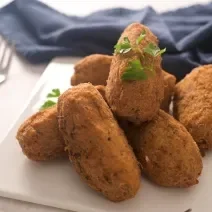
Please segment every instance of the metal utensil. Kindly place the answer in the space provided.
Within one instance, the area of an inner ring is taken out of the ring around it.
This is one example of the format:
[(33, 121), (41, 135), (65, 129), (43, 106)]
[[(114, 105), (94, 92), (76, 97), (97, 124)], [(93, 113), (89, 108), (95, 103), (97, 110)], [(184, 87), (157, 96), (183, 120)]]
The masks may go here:
[(6, 81), (8, 75), (9, 69), (9, 65), (10, 67), (13, 51), (13, 46), (11, 45), (5, 40), (1, 37), (0, 38), (0, 84)]

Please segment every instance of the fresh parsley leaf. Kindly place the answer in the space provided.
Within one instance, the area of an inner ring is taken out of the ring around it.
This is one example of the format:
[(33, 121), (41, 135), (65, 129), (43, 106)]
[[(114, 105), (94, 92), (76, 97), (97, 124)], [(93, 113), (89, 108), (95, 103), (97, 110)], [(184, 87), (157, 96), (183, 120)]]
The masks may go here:
[(47, 100), (41, 107), (40, 110), (43, 110), (53, 106), (57, 103), (51, 100)]
[(140, 60), (136, 59), (138, 60), (134, 60), (129, 62), (129, 66), (133, 68), (134, 69), (142, 69), (143, 68), (140, 62)]
[(122, 80), (128, 80), (126, 81), (133, 80), (146, 80), (147, 78), (147, 76), (145, 72), (135, 71), (131, 71), (127, 70), (129, 71), (124, 72), (122, 76)]
[[(136, 44), (132, 46), (128, 37), (124, 37), (122, 42), (118, 43), (114, 46), (115, 50), (115, 54), (119, 53), (120, 54), (124, 54), (132, 50), (133, 51), (140, 54), (143, 61), (144, 60), (146, 59), (145, 55), (143, 55), (143, 51), (144, 52), (154, 57), (157, 57), (158, 55), (162, 55), (166, 50), (166, 48), (162, 49), (161, 49), (156, 45), (152, 43), (149, 43), (146, 47), (141, 50), (139, 47), (139, 45), (146, 36), (146, 32), (144, 29), (136, 40)], [(142, 66), (142, 65), (139, 59), (131, 61), (128, 65), (124, 73), (122, 74), (121, 79), (124, 80), (146, 80), (150, 75), (154, 76), (155, 72), (153, 68), (153, 66), (154, 58), (152, 58), (152, 62), (150, 62), (150, 66)], [(149, 74), (148, 76), (147, 74), (147, 70)]]
[(47, 98), (52, 97), (59, 97), (60, 95), (60, 90), (58, 89), (52, 89), (52, 92), (47, 95)]
[(159, 55), (161, 55), (166, 52), (166, 48), (162, 49), (161, 49), (158, 54)]
[(58, 98), (60, 95), (61, 94), (59, 89), (58, 88), (56, 89), (51, 89), (53, 90), (49, 93), (48, 93), (46, 102), (40, 107), (40, 110), (42, 110), (53, 106), (57, 103), (54, 101), (48, 99), (50, 98)]
[(132, 48), (129, 40), (128, 37), (124, 37), (123, 41), (121, 43), (117, 43), (114, 47), (115, 49), (115, 53), (118, 53), (123, 54), (129, 52)]
[(136, 39), (136, 43), (137, 45), (141, 43), (141, 42), (146, 36), (146, 32), (147, 31), (143, 30), (139, 37)]
[(128, 37), (124, 37), (123, 41), (124, 39), (124, 42), (129, 43), (130, 43), (130, 41)]
[(147, 78), (147, 76), (145, 72), (144, 71), (144, 67), (141, 65), (140, 60), (134, 60), (130, 62), (129, 62), (128, 66), (125, 71), (122, 75), (122, 80), (146, 80)]
[(144, 52), (154, 57), (155, 57), (162, 54), (166, 51), (166, 48), (165, 48), (161, 50), (160, 49), (158, 46), (153, 44), (154, 43), (150, 43), (144, 48)]

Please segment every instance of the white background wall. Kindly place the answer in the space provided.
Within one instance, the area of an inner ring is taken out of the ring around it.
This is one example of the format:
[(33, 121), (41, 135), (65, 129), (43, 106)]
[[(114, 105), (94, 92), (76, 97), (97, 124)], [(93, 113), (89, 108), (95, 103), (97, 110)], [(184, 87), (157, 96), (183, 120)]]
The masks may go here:
[[(147, 5), (149, 5), (153, 6), (156, 10), (160, 12), (168, 10), (186, 6), (198, 3), (204, 3), (211, 2), (208, 0), (173, 0), (175, 1), (169, 0), (136, 0), (138, 1), (132, 0), (89, 0), (39, 0), (65, 13), (70, 14), (81, 15), (85, 15), (96, 10), (106, 8), (119, 7), (123, 7), (135, 9), (139, 9)], [(0, 0), (0, 7), (10, 2), (12, 0)]]

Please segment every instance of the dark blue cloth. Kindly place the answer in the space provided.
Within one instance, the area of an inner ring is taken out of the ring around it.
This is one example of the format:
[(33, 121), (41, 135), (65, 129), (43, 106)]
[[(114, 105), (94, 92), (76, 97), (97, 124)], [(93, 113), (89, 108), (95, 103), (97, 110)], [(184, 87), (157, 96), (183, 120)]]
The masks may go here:
[(205, 64), (212, 63), (212, 3), (205, 5), (197, 5), (160, 14), (154, 11), (150, 6), (139, 10), (132, 10), (121, 8), (117, 8), (95, 12), (85, 17), (69, 16), (62, 14), (35, 0), (16, 0), (0, 10), (0, 33), (9, 41), (15, 45), (16, 51), (32, 63), (39, 63), (46, 62), (57, 56), (84, 56), (95, 53), (112, 54), (114, 45), (122, 32), (126, 26), (133, 22), (139, 22), (148, 26), (158, 37), (160, 41), (160, 48), (166, 47), (167, 51), (163, 58), (163, 68), (169, 72), (175, 74), (179, 80), (193, 68), (201, 64)]

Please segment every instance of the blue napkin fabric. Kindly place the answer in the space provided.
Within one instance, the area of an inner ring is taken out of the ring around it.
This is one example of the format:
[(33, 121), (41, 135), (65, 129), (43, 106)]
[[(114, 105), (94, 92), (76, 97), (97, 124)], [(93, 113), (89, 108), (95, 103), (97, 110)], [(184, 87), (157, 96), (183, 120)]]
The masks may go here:
[(139, 22), (148, 26), (159, 39), (161, 48), (167, 47), (167, 51), (164, 55), (162, 65), (165, 70), (175, 75), (180, 80), (195, 67), (204, 64), (212, 63), (212, 3), (205, 5), (196, 5), (159, 14), (151, 7), (135, 10), (120, 8), (109, 9), (96, 12), (84, 17), (69, 16), (59, 13), (46, 5), (36, 0), (15, 0), (0, 10), (0, 34), (5, 37), (8, 41), (14, 44), (18, 53), (32, 63), (40, 63), (47, 62), (57, 56), (86, 56), (94, 53), (109, 54), (113, 54), (113, 48), (122, 32), (126, 26), (134, 22)]

